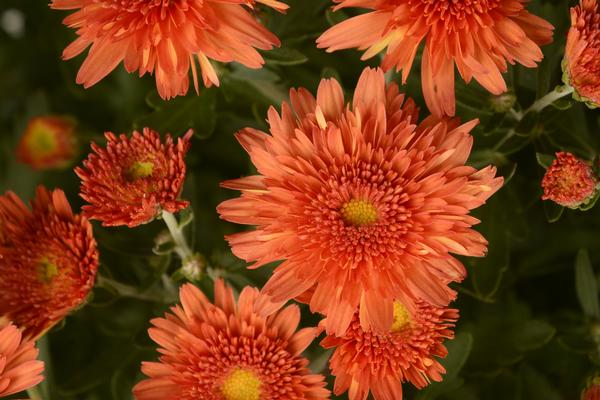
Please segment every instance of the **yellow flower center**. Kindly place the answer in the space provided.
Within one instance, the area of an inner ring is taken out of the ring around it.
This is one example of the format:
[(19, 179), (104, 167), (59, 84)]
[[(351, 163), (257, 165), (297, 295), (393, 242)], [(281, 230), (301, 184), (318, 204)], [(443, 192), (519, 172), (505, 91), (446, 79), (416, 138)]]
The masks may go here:
[(58, 266), (50, 261), (46, 258), (45, 258), (40, 261), (38, 268), (39, 270), (39, 280), (45, 283), (49, 283), (54, 277), (58, 275)]
[(357, 226), (368, 225), (376, 222), (378, 217), (377, 210), (373, 204), (365, 200), (352, 199), (341, 207), (341, 213), (344, 220), (348, 223)]
[(255, 373), (242, 369), (236, 369), (229, 375), (223, 384), (221, 390), (223, 395), (226, 400), (259, 400), (261, 392), (260, 390), (261, 382)]
[(411, 318), (409, 313), (405, 306), (399, 301), (395, 301), (394, 304), (393, 317), (392, 332), (398, 332), (407, 326), (411, 324)]
[(154, 166), (153, 163), (148, 161), (144, 162), (140, 161), (136, 161), (127, 171), (126, 176), (130, 181), (134, 181), (141, 178), (146, 178), (152, 175)]
[(58, 145), (57, 140), (55, 135), (52, 131), (45, 127), (37, 125), (32, 131), (30, 136), (27, 140), (27, 146), (31, 154), (34, 156), (42, 157), (54, 153), (57, 149)]

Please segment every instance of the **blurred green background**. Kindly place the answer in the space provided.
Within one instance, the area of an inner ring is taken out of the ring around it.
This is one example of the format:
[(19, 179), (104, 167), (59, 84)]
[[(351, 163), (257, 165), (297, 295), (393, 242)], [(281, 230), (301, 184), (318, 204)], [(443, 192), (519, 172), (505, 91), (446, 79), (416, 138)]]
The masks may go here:
[[(444, 363), (449, 371), (444, 381), (418, 393), (406, 386), (406, 399), (577, 400), (587, 377), (595, 372), (600, 362), (600, 318), (596, 271), (600, 264), (600, 208), (587, 211), (564, 211), (541, 200), (540, 183), (548, 156), (562, 148), (591, 161), (600, 149), (600, 113), (572, 101), (563, 100), (539, 114), (532, 114), (517, 124), (508, 113), (493, 112), (490, 95), (475, 84), (457, 82), (458, 114), (463, 120), (479, 118), (471, 164), (478, 166), (496, 164), (508, 183), (476, 216), (484, 221), (478, 228), (490, 242), (488, 258), (464, 260), (471, 275), (457, 288), (461, 294), (454, 306), (462, 310), (455, 340), (447, 343), (450, 353)], [(184, 196), (192, 202), (195, 220), (187, 230), (195, 245), (209, 260), (210, 266), (238, 289), (248, 284), (262, 286), (270, 270), (247, 271), (231, 254), (222, 236), (244, 229), (219, 220), (214, 208), (223, 200), (236, 194), (219, 188), (220, 181), (248, 174), (253, 167), (232, 134), (246, 125), (266, 129), (266, 111), (271, 104), (278, 108), (291, 87), (305, 86), (313, 92), (322, 77), (337, 77), (350, 95), (364, 64), (355, 50), (328, 54), (315, 48), (315, 37), (345, 15), (329, 11), (329, 0), (286, 0), (292, 6), (286, 16), (266, 11), (259, 16), (283, 41), (282, 49), (263, 54), (268, 62), (263, 70), (249, 70), (237, 65), (219, 65), (222, 87), (165, 102), (156, 95), (153, 78), (128, 75), (121, 66), (108, 77), (87, 91), (75, 84), (75, 76), (84, 56), (64, 63), (59, 57), (63, 49), (76, 35), (60, 23), (67, 13), (52, 11), (44, 0), (1, 0), (0, 11), (0, 192), (11, 190), (28, 200), (38, 184), (65, 189), (74, 208), (79, 208), (78, 181), (71, 168), (60, 171), (38, 172), (16, 162), (14, 149), (30, 117), (49, 114), (68, 115), (78, 119), (82, 144), (80, 158), (86, 156), (90, 139), (102, 142), (102, 131), (125, 132), (146, 126), (179, 136), (190, 126), (197, 132), (187, 159), (189, 171)], [(146, 334), (149, 319), (165, 311), (174, 297), (161, 289), (161, 276), (177, 269), (177, 259), (153, 253), (154, 239), (164, 228), (160, 221), (135, 229), (94, 227), (101, 251), (101, 275), (123, 284), (118, 289), (98, 286), (87, 304), (39, 342), (47, 368), (47, 379), (40, 389), (45, 400), (131, 399), (131, 386), (140, 379), (139, 362), (156, 358), (155, 347)], [(561, 83), (561, 63), (571, 1), (532, 1), (529, 9), (556, 25), (555, 42), (543, 48), (546, 57), (539, 69), (511, 68), (505, 77), (517, 99), (516, 110), (523, 109)], [(314, 370), (327, 374), (327, 354), (315, 344), (307, 351)], [(417, 60), (408, 84), (402, 89), (423, 106)], [(314, 324), (319, 320), (304, 309), (304, 325)], [(210, 292), (210, 283), (202, 282), (203, 290)]]

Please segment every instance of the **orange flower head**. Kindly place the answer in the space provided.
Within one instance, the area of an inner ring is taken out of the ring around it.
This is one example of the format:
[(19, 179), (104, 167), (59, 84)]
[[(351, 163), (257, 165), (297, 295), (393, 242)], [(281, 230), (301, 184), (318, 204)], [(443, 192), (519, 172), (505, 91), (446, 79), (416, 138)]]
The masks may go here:
[(544, 193), (541, 199), (546, 200), (550, 200), (560, 205), (574, 209), (586, 203), (593, 198), (598, 188), (600, 188), (600, 182), (589, 164), (577, 158), (573, 154), (566, 152), (557, 152), (556, 158), (546, 172), (541, 183)]
[(102, 221), (103, 226), (125, 225), (132, 227), (151, 222), (164, 210), (174, 213), (187, 207), (189, 203), (179, 198), (186, 177), (186, 166), (184, 158), (189, 148), (193, 131), (189, 131), (175, 143), (168, 133), (163, 144), (158, 133), (148, 128), (144, 128), (142, 133), (134, 131), (131, 137), (122, 134), (118, 137), (109, 131), (104, 135), (108, 141), (106, 149), (92, 143), (92, 152), (84, 162), (82, 167), (76, 167), (75, 172), (81, 179), (81, 197), (91, 204), (83, 206), (83, 212), (88, 218)]
[(40, 383), (44, 378), (42, 374), (44, 367), (44, 362), (37, 360), (39, 352), (33, 340), (28, 338), (24, 338), (22, 332), (16, 327), (4, 318), (0, 318), (0, 397), (2, 398), (28, 389)]
[(83, 303), (94, 285), (98, 264), (98, 252), (91, 225), (86, 218), (73, 213), (64, 193), (60, 190), (50, 191), (43, 187), (39, 187), (30, 209), (13, 193), (9, 192), (0, 197), (0, 277), (0, 314), (7, 317), (23, 330), (26, 336), (37, 338), (63, 319), (74, 309)]
[(309, 303), (312, 311), (327, 315), (327, 332), (343, 335), (358, 309), (363, 328), (386, 332), (391, 327), (394, 300), (399, 299), (410, 308), (414, 298), (421, 298), (437, 305), (446, 305), (456, 294), (446, 286), (450, 281), (461, 281), (465, 275), (464, 266), (449, 253), (471, 256), (484, 256), (487, 241), (470, 227), (480, 221), (469, 215), (469, 211), (480, 206), (502, 185), (502, 178), (495, 178), (496, 168), (476, 169), (465, 165), (472, 146), (471, 131), (477, 120), (461, 125), (455, 120), (429, 118), (417, 127), (417, 110), (413, 101), (400, 94), (396, 83), (386, 86), (382, 70), (366, 69), (361, 75), (351, 105), (346, 105), (340, 84), (332, 79), (322, 80), (316, 99), (305, 89), (291, 90), (291, 107), (284, 102), (280, 116), (272, 107), (268, 115), (271, 134), (248, 128), (238, 133), (238, 137), (260, 175), (224, 182), (223, 186), (242, 191), (242, 196), (222, 203), (218, 208), (222, 218), (237, 223), (257, 226), (256, 230), (228, 236), (233, 253), (257, 266), (284, 259), (263, 289), (275, 303), (300, 296)]
[(454, 71), (456, 66), (462, 78), (469, 83), (473, 78), (494, 95), (506, 92), (507, 86), (501, 74), (507, 70), (507, 62), (513, 64), (518, 63), (533, 68), (544, 58), (539, 45), (551, 42), (553, 26), (546, 21), (529, 13), (525, 8), (527, 0), (335, 0), (338, 4), (335, 8), (361, 7), (372, 11), (348, 19), (326, 31), (317, 41), (319, 47), (331, 52), (342, 49), (355, 48), (366, 50), (362, 59), (369, 58), (387, 48), (382, 64), (385, 71), (395, 67), (397, 71), (402, 70), (402, 81), (406, 82), (421, 42), (425, 41), (421, 67), (421, 75), (424, 98), (431, 112), (436, 116), (455, 115)]
[(32, 167), (39, 170), (64, 168), (70, 165), (76, 155), (78, 143), (75, 130), (75, 123), (72, 119), (56, 116), (35, 117), (29, 121), (26, 130), (21, 138), (16, 151), (19, 161)]
[(141, 371), (150, 377), (135, 386), (133, 391), (137, 400), (321, 400), (329, 399), (329, 391), (325, 389), (324, 376), (311, 374), (307, 366), (309, 362), (300, 355), (316, 336), (316, 328), (307, 328), (296, 331), (300, 318), (299, 308), (294, 305), (277, 311), (268, 317), (262, 317), (262, 308), (270, 303), (260, 296), (256, 288), (245, 287), (236, 305), (232, 290), (221, 279), (215, 283), (215, 300), (213, 305), (199, 289), (188, 283), (180, 289), (181, 305), (173, 307), (171, 313), (152, 321), (154, 327), (149, 329), (149, 335), (160, 347), (160, 362), (143, 362)]
[(366, 400), (370, 391), (375, 400), (402, 400), (402, 382), (410, 382), (418, 388), (423, 388), (432, 381), (441, 381), (445, 370), (436, 358), (445, 358), (447, 351), (442, 342), (455, 336), (452, 330), (458, 317), (458, 310), (436, 307), (419, 300), (411, 312), (401, 302), (397, 301), (394, 305), (394, 318), (392, 328), (386, 334), (377, 334), (362, 329), (359, 316), (355, 315), (350, 326), (344, 335), (340, 337), (330, 335), (320, 343), (324, 348), (336, 348), (330, 360), (330, 367), (335, 379), (334, 393), (339, 396), (348, 390), (349, 400)]
[(219, 85), (219, 78), (209, 59), (221, 62), (238, 62), (250, 68), (260, 68), (265, 62), (256, 49), (267, 50), (280, 45), (278, 38), (261, 25), (246, 8), (261, 3), (281, 11), (287, 9), (286, 4), (273, 0), (52, 0), (51, 7), (55, 9), (76, 11), (64, 20), (65, 25), (76, 30), (78, 38), (63, 51), (63, 59), (71, 59), (90, 47), (89, 52), (77, 75), (76, 82), (88, 88), (101, 80), (123, 61), (126, 70), (131, 73), (137, 71), (141, 77), (147, 73), (155, 74), (156, 86), (161, 97), (167, 99), (180, 95), (184, 95), (188, 92), (190, 69), (195, 90), (198, 92), (198, 64), (205, 86)]
[(578, 6), (571, 8), (571, 27), (568, 34), (563, 65), (564, 72), (563, 79), (575, 89), (574, 97), (585, 102), (592, 108), (600, 107), (600, 9), (596, 0), (581, 0)]

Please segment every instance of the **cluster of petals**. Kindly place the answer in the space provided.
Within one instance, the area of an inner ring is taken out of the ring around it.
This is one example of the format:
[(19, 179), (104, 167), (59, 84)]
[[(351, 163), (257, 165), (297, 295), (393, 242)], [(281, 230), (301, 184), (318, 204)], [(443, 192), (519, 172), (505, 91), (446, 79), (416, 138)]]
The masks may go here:
[(52, 0), (51, 8), (62, 10), (77, 10), (63, 21), (66, 25), (76, 30), (78, 38), (63, 51), (63, 58), (70, 59), (78, 55), (89, 47), (89, 52), (78, 73), (76, 80), (87, 88), (97, 83), (122, 62), (128, 72), (138, 71), (140, 76), (147, 73), (154, 74), (159, 95), (166, 99), (187, 93), (190, 83), (190, 69), (194, 88), (198, 91), (198, 65), (205, 86), (219, 85), (217, 74), (210, 60), (222, 62), (238, 62), (250, 68), (260, 68), (265, 62), (256, 49), (267, 50), (280, 44), (278, 38), (261, 25), (252, 14), (250, 8), (259, 2), (283, 12), (288, 6), (276, 0)]
[(324, 376), (311, 374), (307, 366), (309, 362), (300, 355), (313, 340), (317, 332), (316, 328), (306, 328), (296, 331), (301, 318), (299, 308), (294, 305), (277, 311), (268, 317), (263, 317), (263, 308), (270, 302), (260, 295), (257, 289), (248, 287), (243, 289), (236, 304), (232, 289), (221, 280), (215, 282), (215, 300), (212, 304), (199, 289), (188, 283), (180, 289), (181, 304), (174, 307), (164, 317), (152, 320), (154, 327), (149, 329), (149, 335), (160, 347), (160, 362), (143, 362), (142, 371), (150, 378), (135, 385), (134, 394), (138, 400), (306, 400), (320, 400), (329, 398), (329, 391), (325, 389)]
[(76, 155), (78, 142), (75, 130), (75, 121), (69, 118), (54, 116), (34, 117), (29, 121), (25, 131), (19, 142), (16, 152), (17, 157), (19, 161), (32, 167), (39, 170), (60, 168), (68, 166), (73, 160)]
[(402, 78), (405, 83), (421, 42), (425, 41), (421, 66), (422, 87), (425, 100), (431, 112), (437, 116), (455, 114), (455, 97), (454, 88), (455, 64), (462, 78), (469, 83), (473, 78), (494, 95), (506, 92), (507, 86), (501, 74), (507, 70), (507, 62), (512, 64), (519, 63), (527, 67), (534, 67), (542, 60), (543, 55), (539, 46), (551, 42), (553, 26), (546, 21), (528, 12), (525, 7), (528, 0), (334, 0), (338, 4), (335, 9), (358, 7), (372, 11), (348, 19), (327, 30), (317, 41), (319, 47), (332, 51), (350, 48), (366, 49), (363, 58), (369, 58), (386, 49), (382, 65), (385, 71), (394, 67), (398, 71), (402, 70)]
[(581, 0), (578, 6), (571, 8), (571, 27), (568, 34), (564, 62), (565, 81), (574, 88), (577, 96), (591, 107), (600, 107), (600, 10), (597, 0)]
[(567, 152), (557, 152), (556, 157), (551, 166), (547, 169), (542, 181), (542, 186), (544, 193), (542, 197), (543, 200), (550, 200), (560, 205), (571, 208), (576, 208), (586, 203), (593, 197), (600, 186), (600, 181), (594, 172), (592, 166), (588, 163)]
[(24, 337), (22, 332), (15, 326), (4, 318), (0, 318), (0, 398), (24, 391), (40, 383), (44, 379), (42, 373), (44, 369), (44, 362), (37, 360), (39, 350), (35, 347), (35, 343), (32, 339)]
[(80, 196), (89, 203), (82, 208), (84, 215), (91, 219), (100, 220), (104, 226), (126, 225), (132, 227), (151, 222), (164, 210), (173, 213), (187, 207), (189, 203), (179, 199), (186, 176), (186, 166), (184, 158), (190, 146), (190, 142), (193, 132), (189, 131), (175, 143), (172, 137), (167, 134), (163, 144), (159, 133), (145, 127), (141, 133), (136, 131), (129, 137), (124, 134), (117, 136), (110, 132), (106, 132), (107, 146), (102, 147), (94, 143), (91, 145), (92, 151), (81, 167), (75, 169), (76, 174), (81, 178)]
[(0, 277), (0, 315), (5, 316), (24, 331), (25, 336), (36, 338), (66, 317), (68, 313), (83, 303), (93, 287), (98, 267), (98, 252), (91, 225), (86, 218), (73, 213), (64, 193), (60, 190), (50, 191), (43, 187), (38, 187), (35, 199), (31, 203), (31, 210), (13, 193), (9, 192), (0, 197)]
[(468, 212), (480, 206), (501, 187), (503, 180), (495, 177), (496, 169), (490, 166), (480, 170), (464, 165), (471, 151), (473, 138), (469, 133), (478, 121), (460, 125), (457, 120), (428, 118), (417, 126), (417, 109), (413, 101), (400, 93), (397, 84), (385, 85), (383, 71), (366, 68), (360, 77), (351, 105), (345, 104), (342, 88), (335, 79), (322, 80), (315, 99), (306, 89), (291, 90), (291, 107), (285, 102), (280, 114), (272, 107), (268, 113), (270, 134), (247, 127), (236, 135), (258, 171), (258, 175), (224, 182), (222, 186), (242, 191), (242, 196), (223, 202), (218, 208), (221, 217), (231, 222), (257, 226), (255, 230), (234, 234), (227, 238), (235, 255), (254, 264), (254, 268), (283, 259), (262, 290), (276, 303), (298, 297), (310, 304), (311, 311), (327, 315), (325, 327), (329, 333), (343, 335), (357, 311), (363, 329), (387, 332), (392, 323), (394, 301), (399, 300), (411, 310), (417, 298), (445, 307), (456, 295), (446, 284), (464, 279), (465, 268), (451, 253), (467, 256), (485, 256), (488, 241), (470, 227), (480, 222)]
[(330, 367), (335, 379), (334, 393), (339, 396), (348, 390), (349, 400), (366, 400), (370, 392), (375, 400), (402, 400), (402, 383), (409, 381), (418, 388), (426, 387), (431, 381), (441, 381), (445, 370), (436, 358), (445, 358), (447, 351), (443, 344), (444, 340), (453, 338), (454, 334), (452, 330), (455, 322), (458, 318), (458, 310), (432, 306), (419, 300), (410, 314), (401, 304), (397, 303), (393, 328), (388, 333), (380, 334), (363, 330), (357, 314), (346, 332), (342, 337), (330, 335), (320, 343), (324, 348), (336, 348), (330, 360)]

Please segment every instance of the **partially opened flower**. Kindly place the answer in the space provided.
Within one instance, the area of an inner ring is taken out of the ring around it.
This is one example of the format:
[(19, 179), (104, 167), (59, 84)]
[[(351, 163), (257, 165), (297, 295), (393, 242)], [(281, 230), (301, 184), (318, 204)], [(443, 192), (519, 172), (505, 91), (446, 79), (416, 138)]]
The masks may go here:
[(375, 400), (402, 400), (402, 382), (409, 382), (418, 388), (423, 388), (432, 381), (441, 381), (445, 370), (437, 359), (446, 357), (447, 351), (443, 344), (444, 340), (453, 338), (454, 334), (452, 330), (458, 317), (458, 310), (432, 306), (419, 301), (411, 312), (400, 302), (395, 302), (393, 325), (388, 333), (378, 334), (363, 330), (357, 314), (346, 332), (342, 337), (329, 336), (320, 343), (324, 348), (336, 348), (329, 363), (332, 373), (336, 378), (333, 392), (338, 396), (348, 391), (349, 400), (366, 400), (370, 391)]
[(449, 282), (463, 280), (465, 267), (449, 253), (471, 256), (484, 256), (487, 245), (486, 240), (470, 227), (480, 221), (469, 215), (469, 211), (482, 205), (502, 185), (502, 178), (495, 178), (495, 168), (488, 167), (479, 171), (465, 164), (471, 150), (472, 138), (469, 133), (478, 121), (459, 125), (456, 120), (437, 120), (429, 118), (417, 127), (417, 111), (413, 102), (400, 94), (396, 83), (386, 87), (382, 70), (366, 69), (361, 76), (351, 105), (345, 105), (342, 89), (337, 81), (330, 79), (321, 81), (316, 99), (305, 89), (291, 91), (292, 108), (284, 102), (280, 116), (272, 107), (268, 113), (271, 135), (248, 127), (236, 136), (250, 156), (260, 175), (225, 182), (222, 186), (243, 191), (242, 196), (222, 203), (217, 209), (223, 218), (233, 222), (257, 226), (256, 230), (228, 236), (233, 252), (239, 257), (254, 264), (254, 268), (283, 259), (263, 289), (275, 303), (301, 296), (310, 303), (311, 310), (327, 315), (326, 329), (331, 333), (343, 334), (358, 309), (363, 327), (385, 332), (392, 324), (393, 301), (399, 299), (410, 308), (414, 298), (421, 298), (438, 305), (446, 305), (456, 294), (446, 286)]
[(35, 342), (31, 339), (24, 337), (21, 331), (11, 323), (0, 317), (0, 398), (24, 391), (40, 383), (44, 378), (42, 374), (45, 364), (37, 359), (39, 351), (35, 346)]
[(335, 8), (361, 7), (372, 11), (346, 20), (329, 29), (317, 40), (318, 46), (330, 52), (342, 49), (355, 48), (366, 51), (362, 59), (368, 59), (387, 48), (382, 67), (386, 70), (395, 67), (397, 71), (402, 70), (402, 80), (406, 81), (421, 42), (425, 40), (421, 68), (421, 75), (424, 97), (431, 112), (437, 116), (455, 114), (454, 76), (455, 64), (463, 80), (470, 82), (473, 78), (494, 95), (506, 92), (507, 86), (501, 74), (507, 70), (507, 62), (512, 64), (519, 63), (527, 67), (534, 67), (542, 60), (543, 55), (539, 46), (551, 42), (553, 26), (546, 21), (529, 13), (524, 7), (529, 0), (362, 0), (334, 0), (338, 4)]
[(74, 309), (83, 303), (94, 285), (98, 264), (98, 253), (91, 226), (86, 218), (73, 213), (64, 193), (60, 190), (49, 191), (43, 187), (39, 187), (30, 209), (13, 193), (9, 192), (0, 197), (0, 282), (0, 315), (7, 317), (23, 330), (26, 336), (37, 338), (63, 319)]
[(32, 167), (40, 170), (62, 168), (67, 167), (73, 160), (76, 155), (78, 142), (75, 130), (75, 121), (68, 118), (56, 116), (45, 116), (33, 118), (29, 121), (26, 129), (19, 142), (16, 153), (19, 161)]
[(541, 183), (544, 193), (541, 199), (553, 201), (563, 206), (571, 208), (577, 208), (592, 199), (600, 187), (600, 181), (595, 174), (591, 165), (567, 152), (558, 152), (555, 159), (547, 170)]
[(563, 67), (564, 71), (563, 80), (575, 89), (575, 97), (587, 103), (591, 108), (600, 107), (600, 10), (596, 0), (581, 0), (578, 6), (571, 8), (571, 27), (568, 34)]
[(92, 151), (81, 167), (76, 167), (75, 172), (81, 179), (81, 197), (91, 204), (83, 206), (83, 212), (88, 218), (99, 220), (106, 226), (126, 225), (132, 227), (150, 222), (156, 218), (163, 210), (174, 213), (188, 206), (188, 202), (179, 199), (186, 176), (186, 166), (184, 158), (189, 148), (192, 135), (191, 130), (175, 143), (169, 134), (163, 144), (157, 132), (145, 127), (142, 133), (134, 131), (130, 138), (123, 134), (117, 136), (107, 131), (105, 135), (108, 142), (105, 148), (92, 144)]
[(89, 52), (77, 75), (77, 82), (87, 88), (101, 80), (123, 61), (128, 73), (138, 71), (141, 77), (146, 73), (155, 74), (156, 84), (159, 94), (166, 99), (188, 93), (190, 69), (194, 87), (198, 93), (198, 65), (205, 86), (219, 85), (217, 74), (210, 60), (222, 62), (238, 62), (250, 68), (260, 68), (265, 62), (256, 49), (267, 50), (280, 44), (279, 39), (259, 23), (244, 5), (251, 7), (259, 2), (283, 12), (288, 6), (278, 1), (268, 0), (52, 0), (51, 7), (55, 9), (76, 11), (64, 20), (65, 24), (76, 30), (78, 38), (63, 51), (63, 59), (71, 59), (90, 47)]
[(221, 279), (215, 283), (215, 300), (212, 304), (198, 288), (190, 284), (184, 285), (180, 292), (181, 304), (172, 308), (172, 312), (152, 321), (154, 327), (149, 330), (150, 337), (160, 345), (160, 362), (143, 362), (142, 371), (150, 378), (137, 384), (133, 391), (137, 400), (320, 400), (329, 398), (329, 391), (325, 389), (324, 376), (311, 374), (307, 367), (308, 361), (300, 355), (316, 336), (316, 328), (306, 328), (296, 331), (301, 318), (298, 306), (290, 306), (276, 312), (267, 318), (261, 316), (263, 304), (269, 303), (261, 299), (257, 289), (248, 287), (243, 290), (236, 305), (232, 290)]

